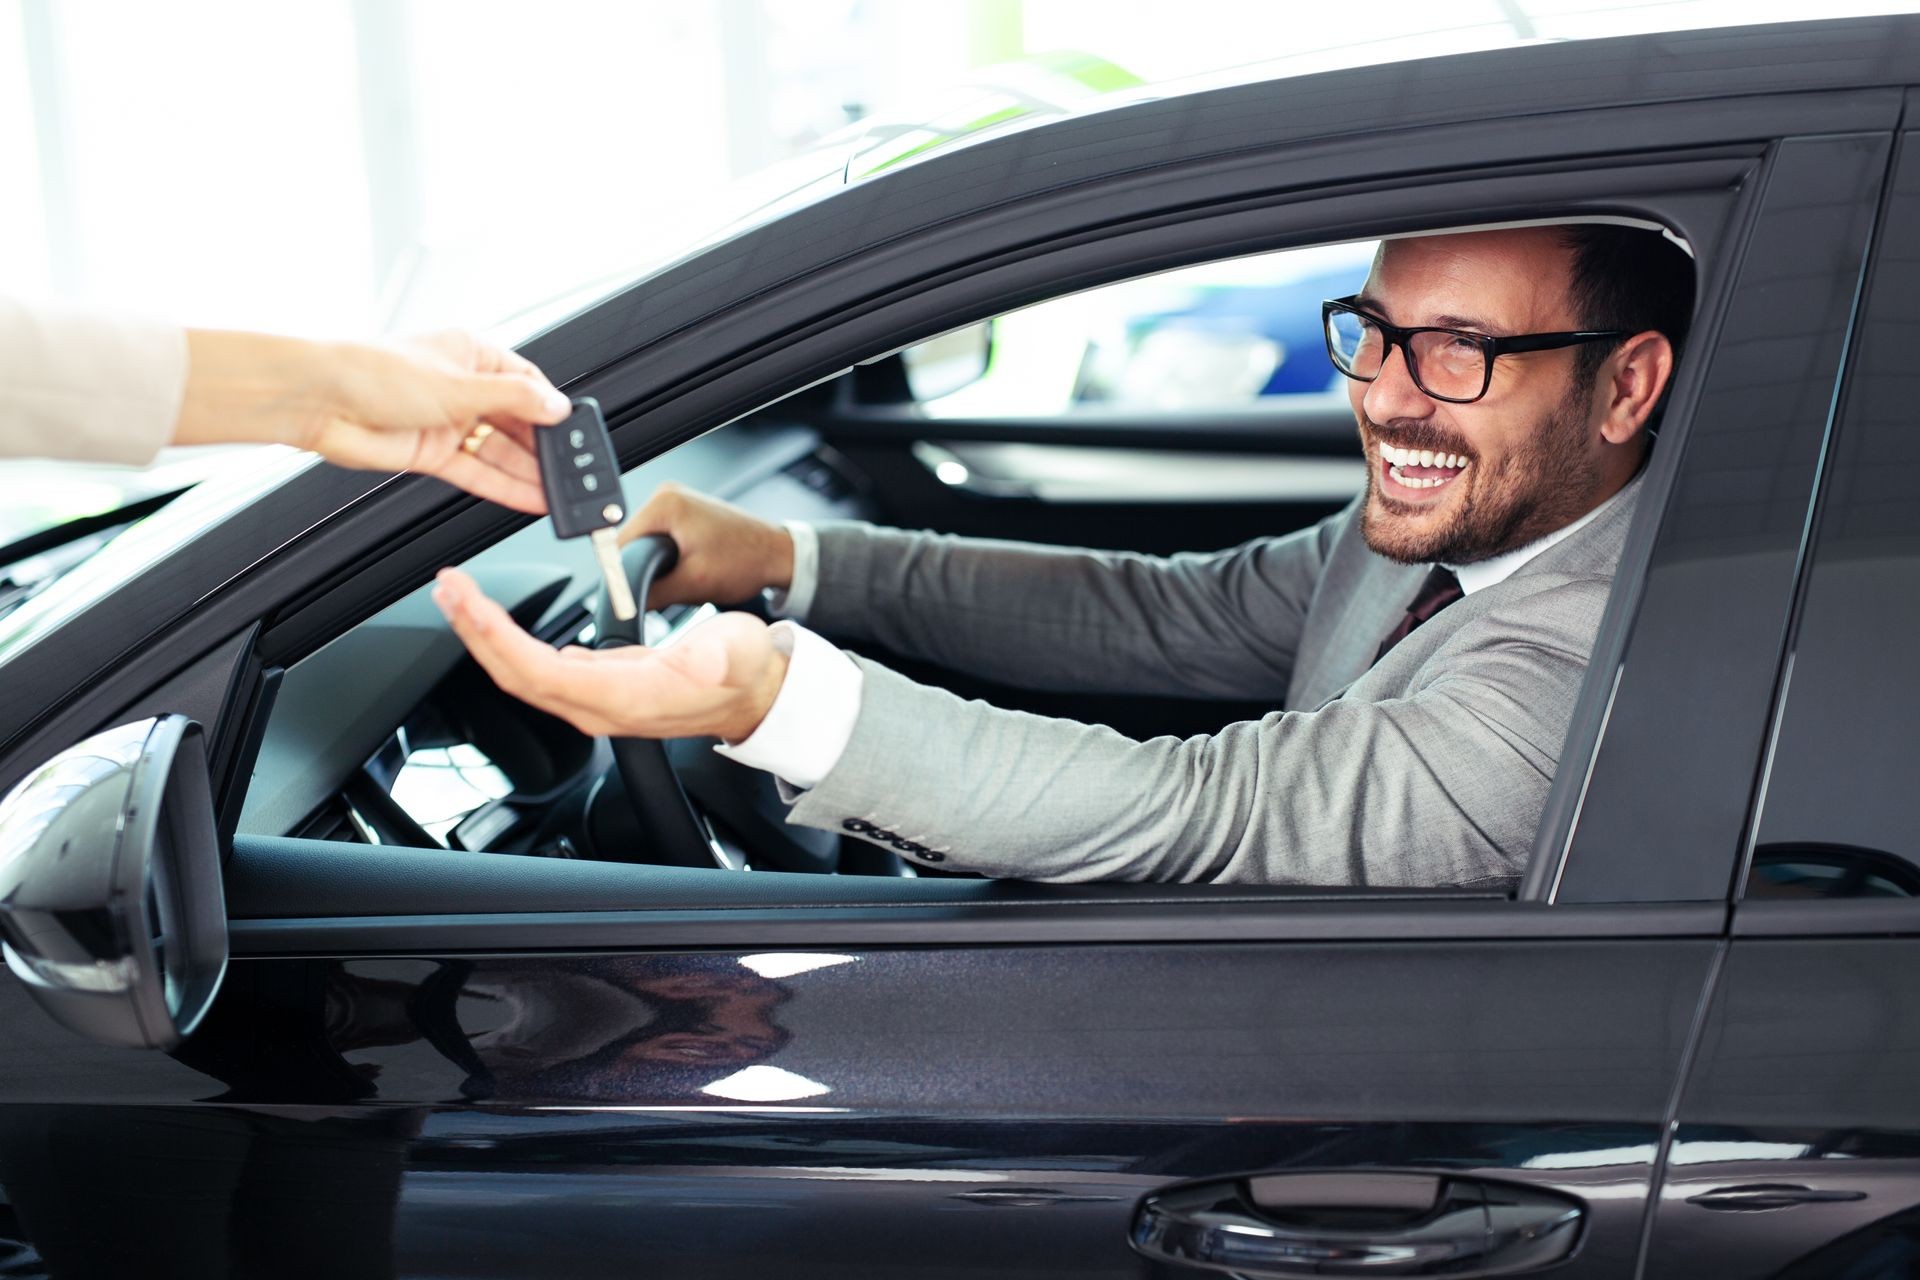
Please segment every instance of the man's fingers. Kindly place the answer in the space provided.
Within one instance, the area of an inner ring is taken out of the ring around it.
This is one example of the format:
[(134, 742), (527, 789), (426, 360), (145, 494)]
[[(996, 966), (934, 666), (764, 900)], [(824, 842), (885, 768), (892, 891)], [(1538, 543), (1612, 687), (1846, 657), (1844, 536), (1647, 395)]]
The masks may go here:
[(673, 647), (660, 651), (637, 646), (592, 652), (573, 647), (557, 651), (521, 630), (501, 606), (486, 597), (465, 574), (442, 569), (433, 598), (473, 657), (503, 691), (568, 721), (583, 732), (599, 735), (662, 738), (712, 733), (725, 723), (739, 692), (727, 686), (727, 676), (765, 625), (747, 615), (727, 615), (701, 626)]
[(470, 653), (504, 691), (545, 710), (567, 717), (606, 701), (606, 690), (594, 691), (601, 678), (600, 669), (566, 659), (519, 627), (501, 606), (484, 595), (466, 574), (450, 569), (441, 571), (433, 597)]

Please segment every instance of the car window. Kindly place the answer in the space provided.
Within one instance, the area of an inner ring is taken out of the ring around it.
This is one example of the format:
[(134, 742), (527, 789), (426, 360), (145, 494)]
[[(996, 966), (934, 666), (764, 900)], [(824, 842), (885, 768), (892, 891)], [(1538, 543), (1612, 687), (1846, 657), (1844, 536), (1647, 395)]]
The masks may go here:
[[(839, 432), (842, 395), (792, 397), (692, 441), (625, 475), (626, 498), (636, 507), (668, 479), (777, 520), (847, 519), (877, 526), (1130, 551), (1181, 550), (1227, 562), (1338, 514), (1367, 481), (1344, 381), (1328, 360), (1320, 303), (1361, 289), (1377, 245), (1341, 244), (1219, 261), (1056, 298), (923, 343), (907, 368), (954, 383), (990, 340), (987, 373), (931, 402), (924, 424), (936, 437), (965, 395), (1019, 419), (1065, 420), (1111, 407), (1168, 418), (1166, 431), (1064, 444), (1014, 463), (1069, 467), (1075, 484), (1031, 485), (1005, 501), (912, 466), (932, 437), (887, 444)], [(428, 599), (430, 582), (285, 673), (238, 826), (240, 833), (545, 857), (685, 863), (662, 855), (611, 746), (503, 695), (470, 663)], [(1271, 711), (1337, 704), (1407, 632), (1406, 611), (1430, 566), (1395, 565), (1353, 625), (1367, 634), (1348, 656), (1266, 660), (1259, 640), (1214, 645), (1237, 676), (1144, 658), (1097, 686), (1069, 675), (1022, 681), (1039, 666), (1026, 632), (974, 646), (974, 658), (915, 640), (917, 623), (885, 634), (837, 626), (829, 591), (803, 621), (843, 646), (920, 682), (1012, 711), (1109, 729), (1136, 743), (1194, 741), (1218, 733), (1224, 750), (1255, 753), (1254, 729)], [(771, 775), (723, 760), (693, 738), (668, 753), (718, 867), (938, 876), (946, 853), (856, 814), (797, 822)], [(593, 645), (597, 574), (584, 540), (563, 544), (544, 521), (528, 525), (463, 566), (534, 635), (552, 645)], [(1310, 400), (1311, 438), (1291, 412), (1284, 430), (1256, 426), (1244, 453), (1194, 452), (1180, 425), (1197, 412), (1262, 407)], [(1141, 605), (1176, 653), (1198, 652), (1205, 610), (1227, 606), (1203, 585), (1168, 583)], [(1451, 884), (1498, 895), (1512, 889), (1520, 867), (1453, 846), (1420, 851), (1397, 835), (1386, 839), (1410, 865), (1459, 865)], [(1471, 462), (1403, 449), (1394, 482), (1453, 483)], [(1116, 497), (1115, 474), (1178, 482), (1191, 470), (1202, 477), (1178, 497)], [(666, 643), (714, 612), (710, 606), (673, 608), (650, 618), (648, 641)], [(1505, 849), (1526, 849), (1538, 811), (1508, 815)], [(1572, 700), (1580, 670), (1556, 671), (1538, 706)], [(1295, 878), (1326, 886), (1348, 883), (1349, 870), (1323, 860)], [(1246, 636), (1265, 635), (1278, 604), (1233, 623)], [(953, 446), (1033, 450), (989, 432)], [(1565, 720), (1548, 714), (1527, 734), (1564, 733)], [(1468, 749), (1498, 755), (1503, 744), (1467, 733)], [(1349, 791), (1366, 766), (1356, 754), (1350, 777), (1329, 791)], [(1605, 582), (1577, 607), (1604, 607)], [(1015, 530), (1001, 519), (1018, 515), (1045, 522)], [(1424, 883), (1414, 870), (1382, 886)], [(1108, 660), (1098, 652), (1054, 665)]]
[(1920, 626), (1920, 509), (1907, 480), (1920, 445), (1913, 423), (1910, 340), (1920, 319), (1920, 235), (1894, 219), (1857, 339), (1858, 357), (1839, 429), (1830, 448), (1826, 486), (1802, 589), (1802, 601), (1745, 895), (1771, 898), (1920, 897), (1920, 831), (1904, 799), (1920, 774), (1920, 681), (1911, 660)]
[(1356, 293), (1364, 281), (1377, 244), (1360, 242), (1271, 253), (1197, 265), (1055, 298), (994, 318), (983, 374), (955, 390), (945, 390), (955, 338), (936, 339), (905, 352), (910, 387), (926, 414), (938, 418), (1005, 418), (1102, 413), (1166, 414), (1254, 409), (1296, 397), (1325, 397), (1337, 390), (1338, 376), (1326, 357), (1320, 329), (1320, 301)]

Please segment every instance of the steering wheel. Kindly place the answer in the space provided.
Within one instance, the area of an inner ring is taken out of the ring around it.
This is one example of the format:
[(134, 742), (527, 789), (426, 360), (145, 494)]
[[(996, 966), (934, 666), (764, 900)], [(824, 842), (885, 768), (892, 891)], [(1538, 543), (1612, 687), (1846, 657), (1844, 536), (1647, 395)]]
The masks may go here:
[[(651, 862), (696, 867), (715, 867), (716, 861), (703, 824), (674, 771), (662, 740), (611, 738), (614, 760)], [(647, 595), (655, 578), (671, 571), (678, 559), (678, 547), (668, 535), (656, 534), (637, 538), (622, 550), (622, 563), (639, 608), (634, 619), (616, 619), (606, 592), (602, 592), (595, 611), (595, 650), (642, 644)]]
[[(622, 835), (638, 839), (638, 860), (656, 864), (709, 867), (729, 864), (716, 850), (714, 833), (703, 814), (723, 815), (732, 834), (753, 851), (753, 864), (769, 869), (828, 874), (842, 868), (841, 840), (837, 833), (789, 825), (785, 805), (771, 776), (725, 759), (708, 750), (705, 739), (660, 740), (611, 738), (610, 743), (633, 823)], [(642, 643), (644, 604), (654, 579), (672, 570), (678, 559), (677, 546), (667, 534), (639, 537), (622, 550), (622, 563), (642, 612), (635, 619), (617, 620), (604, 593), (595, 610), (595, 649)], [(904, 864), (893, 854), (864, 848), (853, 853), (870, 874), (905, 875)]]

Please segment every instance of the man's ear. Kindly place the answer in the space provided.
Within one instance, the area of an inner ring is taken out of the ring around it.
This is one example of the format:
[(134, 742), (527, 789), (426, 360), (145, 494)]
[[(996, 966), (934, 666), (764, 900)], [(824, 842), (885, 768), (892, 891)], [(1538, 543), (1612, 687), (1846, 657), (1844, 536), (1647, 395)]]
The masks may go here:
[(1600, 382), (1607, 399), (1600, 433), (1607, 442), (1620, 445), (1631, 441), (1642, 428), (1660, 400), (1670, 378), (1674, 362), (1673, 348), (1667, 338), (1657, 331), (1645, 331), (1628, 338), (1601, 369)]

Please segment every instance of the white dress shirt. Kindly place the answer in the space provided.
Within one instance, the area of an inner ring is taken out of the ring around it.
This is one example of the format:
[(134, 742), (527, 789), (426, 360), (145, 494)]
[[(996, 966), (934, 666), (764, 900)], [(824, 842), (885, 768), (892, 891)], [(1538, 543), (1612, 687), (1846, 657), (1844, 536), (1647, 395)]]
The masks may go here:
[[(812, 788), (835, 767), (849, 742), (860, 707), (863, 673), (844, 652), (798, 624), (804, 618), (816, 594), (819, 577), (819, 542), (811, 525), (790, 520), (784, 524), (794, 543), (794, 569), (788, 590), (768, 592), (769, 606), (783, 618), (772, 627), (775, 645), (789, 656), (789, 667), (783, 683), (766, 717), (751, 735), (738, 743), (718, 745), (715, 750), (740, 763), (775, 774), (795, 787)], [(1611, 502), (1611, 498), (1577, 520), (1521, 548), (1481, 561), (1451, 568), (1465, 596), (1503, 581), (1533, 558), (1591, 522)]]

